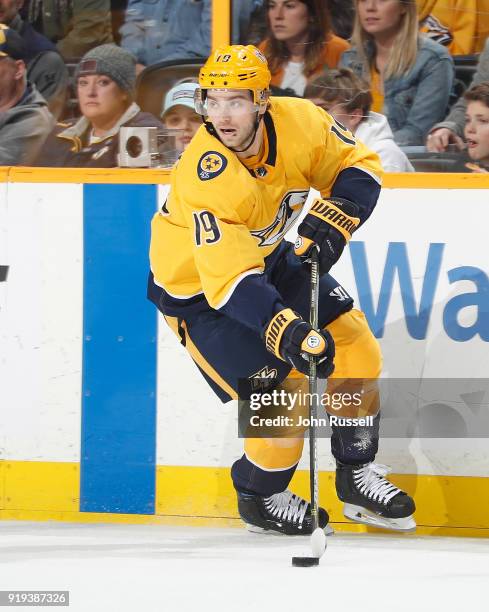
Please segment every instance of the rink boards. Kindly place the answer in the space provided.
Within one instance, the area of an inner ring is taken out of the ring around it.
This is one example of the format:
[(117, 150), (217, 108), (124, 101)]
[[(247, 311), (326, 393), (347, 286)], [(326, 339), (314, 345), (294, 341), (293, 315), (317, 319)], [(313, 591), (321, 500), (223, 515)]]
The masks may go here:
[[(0, 274), (8, 268), (7, 279), (0, 283), (0, 518), (52, 518), (87, 521), (170, 522), (198, 517), (217, 522), (238, 523), (228, 467), (241, 452), (242, 441), (237, 438), (236, 405), (218, 403), (185, 353), (145, 297), (150, 222), (169, 177), (164, 172), (116, 170), (33, 170), (0, 168)], [(365, 312), (383, 348), (385, 376), (392, 378), (457, 378), (480, 379), (488, 376), (489, 294), (487, 243), (489, 177), (467, 175), (389, 175), (376, 212), (367, 225), (361, 229), (333, 273)], [(396, 438), (382, 440), (377, 461), (393, 466), (394, 480), (416, 496), (418, 525), (428, 532), (489, 535), (489, 492), (489, 453), (486, 437)], [(333, 489), (333, 466), (327, 441), (320, 441), (321, 497), (338, 528), (348, 528)], [(304, 461), (293, 486), (307, 496), (307, 465)], [(472, 417), (466, 405), (453, 407), (463, 420)], [(478, 404), (487, 410), (487, 397)]]

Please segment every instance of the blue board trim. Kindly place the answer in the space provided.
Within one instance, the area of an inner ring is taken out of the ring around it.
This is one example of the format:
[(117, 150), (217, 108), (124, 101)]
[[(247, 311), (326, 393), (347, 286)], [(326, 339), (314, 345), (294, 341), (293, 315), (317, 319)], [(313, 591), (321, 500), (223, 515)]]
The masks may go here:
[(84, 188), (84, 280), (82, 410), (80, 511), (93, 512), (155, 514), (156, 444), (156, 355), (157, 319), (154, 307), (146, 300), (150, 222), (156, 208), (156, 185), (114, 185), (86, 184)]

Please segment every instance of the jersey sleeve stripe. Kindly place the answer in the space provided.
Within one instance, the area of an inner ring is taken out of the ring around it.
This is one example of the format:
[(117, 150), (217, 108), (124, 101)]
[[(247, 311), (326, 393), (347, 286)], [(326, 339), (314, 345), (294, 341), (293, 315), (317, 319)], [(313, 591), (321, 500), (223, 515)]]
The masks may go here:
[(248, 270), (237, 277), (227, 293), (224, 297), (214, 308), (218, 310), (225, 306), (232, 296), (237, 287), (242, 280), (247, 277), (251, 275), (255, 275), (257, 274), (261, 275), (263, 272), (263, 270), (258, 268), (256, 269)]
[(164, 285), (159, 282), (158, 281), (154, 275), (154, 273), (152, 269), (151, 272), (153, 272), (153, 280), (154, 284), (164, 290), (167, 294), (173, 298), (182, 300), (186, 300), (195, 297), (199, 295), (203, 295), (204, 292), (202, 291), (197, 292), (197, 293), (182, 295), (175, 294), (170, 292)]
[(380, 185), (382, 185), (382, 179), (377, 175), (371, 171), (361, 166), (355, 165), (350, 167), (355, 168), (361, 171), (366, 173)]
[[(271, 467), (271, 462), (273, 462), (274, 457), (268, 457), (269, 464), (268, 466), (258, 463), (250, 457), (250, 452), (253, 449), (247, 449), (244, 454), (250, 463), (264, 471), (271, 472), (280, 472), (294, 468), (298, 463), (297, 459), (290, 465), (285, 467), (281, 466), (275, 467)], [(295, 454), (297, 452), (295, 447), (290, 447), (292, 448), (288, 449), (291, 455)], [(277, 463), (283, 462), (283, 454), (281, 454), (279, 460), (278, 458)]]

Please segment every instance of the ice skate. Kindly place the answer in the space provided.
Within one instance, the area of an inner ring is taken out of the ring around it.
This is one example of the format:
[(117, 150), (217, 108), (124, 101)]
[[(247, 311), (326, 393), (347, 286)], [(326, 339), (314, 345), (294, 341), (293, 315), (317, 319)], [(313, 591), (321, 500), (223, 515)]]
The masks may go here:
[(412, 515), (415, 510), (414, 500), (406, 493), (389, 482), (385, 477), (389, 470), (389, 467), (371, 462), (363, 465), (349, 465), (337, 462), (336, 479), (336, 488), (339, 499), (344, 502), (344, 516), (353, 521), (371, 526), (405, 532), (415, 531), (416, 524)]
[[(283, 492), (275, 494), (269, 497), (264, 497), (246, 493), (238, 492), (238, 508), (241, 518), (245, 523), (248, 530), (260, 533), (271, 531), (289, 535), (310, 535), (312, 531), (312, 520), (309, 502), (287, 490)], [(328, 534), (332, 533), (332, 529), (328, 526), (329, 516), (325, 509), (319, 508), (318, 524)]]

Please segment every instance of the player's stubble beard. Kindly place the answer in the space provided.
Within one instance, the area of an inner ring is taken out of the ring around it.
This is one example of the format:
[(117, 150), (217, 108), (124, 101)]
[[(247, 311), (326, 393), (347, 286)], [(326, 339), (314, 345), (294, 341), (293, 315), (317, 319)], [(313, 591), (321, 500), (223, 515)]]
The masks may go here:
[[(225, 145), (231, 148), (241, 149), (246, 146), (250, 144), (253, 136), (254, 131), (254, 127), (252, 124), (247, 130), (242, 137), (237, 140), (224, 134), (220, 135)], [(237, 135), (239, 136), (239, 132)]]
[[(262, 137), (262, 124), (261, 117), (257, 118), (248, 127), (248, 128), (244, 135), (237, 141), (232, 142), (233, 139), (231, 139), (221, 136), (221, 141), (239, 157), (245, 158), (257, 154), (261, 147)], [(258, 121), (258, 126), (256, 125), (255, 121)], [(257, 151), (253, 151), (256, 147)]]

